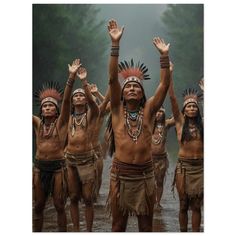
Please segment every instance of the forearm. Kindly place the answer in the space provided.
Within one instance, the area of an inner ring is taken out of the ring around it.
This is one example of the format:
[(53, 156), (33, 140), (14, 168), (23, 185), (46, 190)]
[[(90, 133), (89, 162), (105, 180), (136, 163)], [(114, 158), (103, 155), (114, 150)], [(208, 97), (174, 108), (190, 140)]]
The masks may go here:
[[(120, 44), (118, 43), (113, 43), (112, 44), (111, 53), (110, 57), (109, 68), (109, 76), (110, 94), (111, 104), (112, 108), (116, 108), (120, 105), (121, 89), (120, 84), (118, 80), (118, 61), (119, 51), (117, 47)], [(114, 45), (115, 44), (115, 49), (114, 47), (113, 49)]]
[(114, 82), (114, 81), (118, 81), (118, 66), (119, 50), (119, 43), (112, 43), (111, 50), (111, 52), (109, 64), (109, 82), (110, 84)]
[(174, 118), (176, 121), (179, 117), (180, 113), (178, 105), (177, 99), (175, 95), (173, 86), (173, 82), (172, 78), (171, 78), (169, 90), (169, 93), (171, 105)]
[(73, 87), (73, 86), (75, 79), (74, 75), (72, 75), (70, 74), (66, 83), (65, 90), (64, 88), (64, 93), (61, 108), (61, 116), (62, 120), (68, 121), (69, 119), (70, 110), (71, 100), (71, 95)]
[(161, 64), (160, 75), (160, 82), (155, 93), (153, 100), (153, 108), (152, 110), (154, 114), (160, 107), (163, 103), (165, 99), (169, 87), (170, 79), (169, 62), (168, 54), (167, 56), (165, 56), (165, 63), (163, 66), (162, 60), (162, 56), (160, 59)]
[(109, 103), (110, 99), (110, 88), (108, 88), (106, 92), (106, 94), (103, 102), (100, 106), (100, 111), (101, 115), (105, 115), (107, 108), (107, 104)]
[(101, 104), (104, 100), (105, 98), (99, 91), (95, 93), (94, 94), (94, 95), (99, 101)]
[(170, 75), (171, 77), (170, 70), (170, 63), (168, 54), (164, 54), (160, 56), (160, 84), (165, 88), (163, 89), (168, 89), (170, 84)]
[(90, 106), (94, 104), (92, 103), (96, 103), (95, 102), (93, 98), (92, 94), (89, 88), (89, 83), (88, 85), (87, 79), (83, 79), (82, 81), (81, 79), (83, 90), (84, 88), (86, 98), (88, 102), (89, 107)]

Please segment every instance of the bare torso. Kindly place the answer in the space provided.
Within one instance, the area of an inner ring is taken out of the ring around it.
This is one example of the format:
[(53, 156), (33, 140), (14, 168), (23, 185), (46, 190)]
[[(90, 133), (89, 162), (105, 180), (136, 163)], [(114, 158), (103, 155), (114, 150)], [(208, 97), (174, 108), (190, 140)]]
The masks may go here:
[(63, 159), (64, 157), (63, 151), (65, 143), (65, 141), (67, 133), (67, 126), (66, 126), (59, 131), (57, 127), (55, 126), (51, 135), (47, 136), (42, 134), (42, 129), (43, 124), (41, 124), (38, 129), (35, 129), (36, 137), (37, 148), (36, 155), (36, 159), (41, 160), (54, 160)]
[(182, 124), (182, 127), (178, 128), (177, 129), (177, 137), (179, 145), (179, 150), (178, 155), (180, 158), (193, 159), (203, 158), (203, 142), (200, 137), (199, 130), (198, 132), (196, 136), (197, 137), (192, 138), (192, 140), (182, 143), (181, 140), (183, 126)]
[(116, 147), (115, 157), (119, 160), (126, 163), (133, 164), (142, 164), (150, 160), (151, 160), (151, 145), (152, 129), (152, 125), (154, 121), (154, 117), (151, 123), (149, 120), (147, 112), (144, 107), (143, 123), (141, 133), (137, 140), (137, 143), (130, 137), (127, 131), (127, 128), (125, 124), (124, 111), (122, 104), (120, 107), (120, 115), (112, 118), (112, 124), (114, 132), (115, 140), (115, 149)]
[[(95, 124), (85, 124), (85, 127), (77, 125), (76, 123), (75, 128), (75, 129), (72, 133), (72, 127), (73, 119), (71, 115), (68, 128), (68, 144), (66, 148), (66, 151), (72, 154), (76, 154), (86, 152), (91, 150), (92, 148), (92, 140), (93, 132)], [(86, 121), (84, 122), (88, 122), (88, 118), (87, 120), (85, 116)]]
[(157, 155), (161, 154), (166, 153), (166, 141), (167, 129), (168, 129), (166, 125), (164, 124), (160, 125), (155, 129), (155, 130), (152, 136), (152, 146), (151, 144), (152, 151), (152, 155)]

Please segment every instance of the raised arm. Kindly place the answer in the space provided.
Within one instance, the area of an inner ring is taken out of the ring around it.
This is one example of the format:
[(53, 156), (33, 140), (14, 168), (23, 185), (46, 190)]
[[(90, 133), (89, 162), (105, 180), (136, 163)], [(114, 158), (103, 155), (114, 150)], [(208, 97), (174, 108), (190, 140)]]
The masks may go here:
[(121, 28), (118, 26), (116, 21), (112, 19), (112, 20), (109, 21), (108, 26), (108, 31), (112, 42), (111, 53), (109, 64), (109, 83), (111, 91), (111, 108), (113, 112), (117, 112), (120, 104), (121, 92), (121, 88), (120, 84), (118, 80), (118, 67), (119, 47), (119, 42), (121, 38), (123, 33), (124, 27)]
[(110, 87), (108, 87), (106, 92), (104, 100), (99, 106), (100, 112), (100, 116), (102, 116), (102, 117), (106, 115), (106, 112), (107, 114), (110, 110), (108, 104), (110, 100)]
[(99, 104), (103, 102), (105, 98), (100, 92), (98, 89), (96, 84), (90, 84), (90, 90), (93, 95), (99, 100)]
[(69, 121), (71, 105), (71, 95), (74, 82), (76, 78), (76, 74), (80, 66), (81, 66), (80, 59), (77, 59), (73, 61), (72, 65), (68, 64), (69, 77), (66, 83), (66, 86), (64, 92), (61, 109), (61, 113), (59, 117), (58, 124), (58, 126), (59, 128), (65, 125)]
[(203, 93), (204, 91), (204, 79), (202, 79), (198, 82), (200, 83), (198, 84), (200, 88), (202, 91)]
[(168, 129), (174, 126), (175, 126), (175, 120), (173, 116), (170, 118), (166, 119), (166, 123), (165, 121), (166, 125), (167, 130)]
[(170, 82), (169, 93), (171, 105), (174, 118), (175, 122), (179, 124), (183, 123), (183, 116), (179, 109), (178, 103), (174, 92), (173, 83), (173, 73), (174, 67), (173, 63), (170, 62)]
[(80, 67), (77, 74), (82, 83), (83, 88), (85, 92), (86, 100), (87, 98), (88, 105), (90, 109), (91, 115), (89, 119), (93, 119), (97, 118), (98, 114), (99, 114), (99, 110), (98, 106), (93, 98), (92, 93), (91, 93), (89, 85), (87, 81), (87, 72), (85, 68), (84, 67)]
[(36, 131), (39, 127), (41, 121), (40, 118), (34, 115), (33, 114), (32, 120), (33, 118), (33, 126)]
[(150, 98), (150, 108), (151, 116), (155, 114), (159, 109), (163, 103), (165, 99), (168, 89), (170, 81), (169, 59), (168, 55), (170, 44), (166, 44), (163, 39), (162, 39), (158, 37), (153, 39), (153, 43), (158, 50), (160, 54), (160, 67), (161, 65), (160, 74), (160, 82), (155, 92), (154, 96)]

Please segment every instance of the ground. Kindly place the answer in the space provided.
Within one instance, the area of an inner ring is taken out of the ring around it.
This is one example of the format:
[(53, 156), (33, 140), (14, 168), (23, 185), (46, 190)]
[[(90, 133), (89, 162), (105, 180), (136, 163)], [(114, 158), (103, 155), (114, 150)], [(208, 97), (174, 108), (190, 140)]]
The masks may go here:
[[(171, 190), (171, 186), (173, 178), (175, 164), (175, 160), (170, 159), (170, 166), (166, 178), (163, 195), (161, 203), (163, 207), (162, 211), (155, 209), (153, 223), (153, 232), (179, 232), (178, 213), (179, 206), (178, 195), (175, 189), (175, 199)], [(93, 232), (111, 232), (111, 219), (106, 215), (105, 205), (109, 189), (109, 174), (111, 162), (111, 158), (106, 158), (104, 162), (103, 180), (99, 198), (97, 202), (94, 206), (94, 215)], [(51, 199), (49, 199), (45, 209), (44, 218), (44, 223), (43, 232), (53, 232), (57, 231), (56, 214), (55, 209), (52, 203)], [(137, 219), (136, 217), (130, 217), (128, 223), (126, 232), (138, 232)], [(83, 204), (80, 204), (80, 213), (81, 221), (80, 223), (81, 227), (81, 231), (85, 232), (86, 228), (84, 216), (84, 208)], [(68, 231), (72, 231), (72, 224), (70, 216), (69, 207), (69, 198), (66, 204), (66, 209), (68, 225)], [(201, 232), (204, 229), (203, 224), (203, 212), (202, 215)], [(191, 232), (191, 217), (189, 217), (190, 221), (188, 227)], [(191, 214), (190, 210), (188, 214)]]

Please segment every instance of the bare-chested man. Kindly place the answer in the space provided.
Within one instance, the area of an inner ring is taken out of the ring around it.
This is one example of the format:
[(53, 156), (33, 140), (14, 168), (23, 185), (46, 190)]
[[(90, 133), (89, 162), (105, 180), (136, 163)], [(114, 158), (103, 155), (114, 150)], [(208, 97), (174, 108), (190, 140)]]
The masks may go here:
[(152, 137), (152, 156), (154, 165), (154, 169), (156, 185), (156, 199), (157, 209), (161, 209), (162, 208), (160, 204), (161, 199), (163, 192), (164, 179), (169, 165), (169, 162), (167, 156), (166, 144), (167, 132), (169, 128), (175, 125), (174, 118), (166, 119), (165, 118), (165, 111), (164, 107), (162, 107), (157, 111), (155, 119), (153, 132)]
[(110, 61), (109, 66), (109, 80), (111, 96), (112, 127), (114, 132), (115, 150), (115, 155), (113, 160), (111, 172), (110, 189), (108, 203), (111, 207), (112, 219), (112, 231), (125, 231), (129, 214), (137, 215), (138, 221), (139, 231), (145, 232), (152, 231), (153, 210), (155, 199), (155, 183), (151, 150), (151, 143), (153, 127), (156, 113), (161, 106), (165, 98), (169, 85), (169, 59), (168, 55), (169, 47), (161, 38), (153, 38), (153, 43), (160, 53), (161, 57), (160, 83), (154, 95), (147, 102), (142, 84), (142, 80), (148, 78), (147, 69), (143, 64), (134, 65), (133, 59), (130, 63), (126, 62), (119, 64), (119, 74), (123, 81), (122, 88), (118, 79), (118, 69), (119, 41), (122, 36), (124, 27), (120, 28), (114, 20), (109, 21), (108, 29), (112, 44)]
[(104, 157), (105, 154), (99, 139), (100, 132), (104, 121), (105, 116), (108, 112), (110, 110), (108, 105), (109, 103), (110, 98), (109, 93), (109, 89), (106, 93), (105, 97), (102, 95), (95, 84), (91, 84), (90, 89), (91, 89), (91, 93), (99, 100), (99, 115), (97, 119), (92, 139), (92, 144), (97, 157), (96, 166), (97, 164), (97, 174), (98, 180), (97, 178), (96, 195), (96, 199), (97, 199), (102, 182), (103, 165), (103, 161)]
[[(177, 135), (177, 139), (179, 144), (178, 160), (175, 173), (175, 180), (177, 191), (178, 191), (180, 204), (179, 217), (180, 230), (183, 232), (187, 232), (188, 220), (188, 209), (192, 209), (192, 231), (200, 231), (201, 215), (201, 206), (203, 202), (203, 130), (203, 124), (199, 108), (199, 100), (201, 97), (196, 90), (189, 89), (184, 92), (184, 102), (182, 111), (180, 111), (174, 92), (173, 85), (173, 80), (171, 79), (169, 91), (170, 98), (172, 107), (172, 111), (174, 116)], [(170, 69), (172, 74), (173, 68), (173, 64)]]
[(72, 114), (69, 121), (68, 134), (68, 144), (65, 150), (65, 156), (67, 159), (68, 187), (70, 200), (70, 211), (74, 229), (74, 231), (80, 231), (79, 216), (79, 209), (78, 202), (83, 198), (85, 205), (85, 216), (87, 231), (92, 231), (92, 229), (94, 214), (93, 204), (94, 198), (97, 174), (95, 162), (96, 162), (96, 157), (92, 145), (92, 139), (93, 131), (95, 128), (97, 118), (99, 114), (99, 110), (97, 105), (93, 98), (88, 85), (86, 77), (87, 77), (87, 73), (86, 68), (80, 67), (77, 74), (83, 85), (83, 89), (79, 88), (74, 91), (72, 97)]
[(61, 108), (61, 114), (59, 114), (59, 103), (61, 99), (61, 95), (57, 88), (50, 86), (43, 86), (43, 89), (39, 93), (39, 98), (41, 103), (40, 112), (40, 118), (33, 115), (33, 124), (36, 136), (36, 143), (37, 147), (35, 161), (34, 160), (33, 179), (34, 206), (33, 223), (33, 231), (42, 231), (43, 223), (43, 213), (48, 195), (51, 193), (53, 198), (54, 205), (56, 209), (59, 231), (66, 231), (67, 227), (66, 216), (64, 207), (66, 199), (66, 191), (65, 168), (64, 147), (67, 134), (68, 124), (70, 113), (70, 100), (73, 84), (76, 77), (76, 74), (80, 66), (80, 60), (76, 58), (71, 67), (69, 64), (69, 79), (67, 81)]

